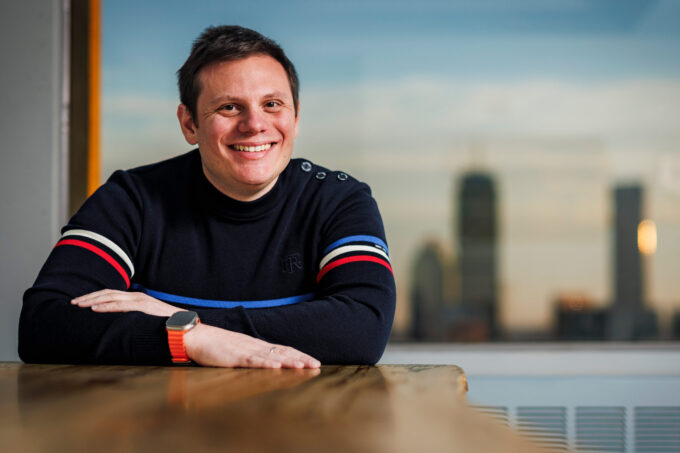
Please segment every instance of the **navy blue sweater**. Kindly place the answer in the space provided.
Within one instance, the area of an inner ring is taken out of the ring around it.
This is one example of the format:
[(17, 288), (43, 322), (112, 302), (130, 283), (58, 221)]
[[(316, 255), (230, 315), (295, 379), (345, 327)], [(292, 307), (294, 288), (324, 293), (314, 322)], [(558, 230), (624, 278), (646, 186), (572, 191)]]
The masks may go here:
[(25, 292), (19, 327), (19, 355), (24, 362), (64, 363), (171, 364), (164, 324), (167, 318), (148, 315), (142, 312), (98, 313), (69, 304), (72, 298), (105, 288), (141, 291), (179, 307), (196, 311), (203, 323), (243, 333), (274, 343), (292, 346), (319, 359), (322, 363), (349, 364), (375, 364), (382, 354), (392, 326), (395, 304), (395, 289), (382, 222), (369, 187), (341, 172), (333, 172), (299, 159), (292, 159), (270, 192), (253, 202), (240, 202), (223, 195), (205, 179), (197, 149), (181, 156), (155, 164), (116, 173), (90, 197), (62, 230), (62, 235), (31, 288)]

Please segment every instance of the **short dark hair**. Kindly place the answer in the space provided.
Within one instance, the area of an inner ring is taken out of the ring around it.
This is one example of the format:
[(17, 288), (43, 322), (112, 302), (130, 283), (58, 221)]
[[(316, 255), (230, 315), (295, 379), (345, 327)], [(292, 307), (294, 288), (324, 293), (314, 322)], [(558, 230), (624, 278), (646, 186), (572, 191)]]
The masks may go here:
[(198, 74), (203, 67), (218, 62), (242, 59), (253, 55), (262, 54), (270, 56), (279, 62), (283, 67), (287, 74), (297, 117), (299, 101), (299, 81), (295, 67), (278, 44), (272, 40), (253, 30), (238, 26), (225, 25), (206, 28), (193, 44), (191, 53), (181, 68), (177, 72), (180, 101), (186, 106), (195, 122), (197, 121), (197, 102), (201, 88)]

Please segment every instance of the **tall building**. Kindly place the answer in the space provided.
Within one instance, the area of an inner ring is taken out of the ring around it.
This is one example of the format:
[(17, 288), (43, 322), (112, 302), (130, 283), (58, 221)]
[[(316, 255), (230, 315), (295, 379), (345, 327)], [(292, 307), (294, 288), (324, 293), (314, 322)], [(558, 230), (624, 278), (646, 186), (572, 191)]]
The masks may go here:
[(497, 314), (498, 308), (498, 273), (497, 269), (498, 241), (497, 199), (495, 183), (490, 174), (480, 172), (471, 172), (463, 175), (457, 196), (459, 209), (457, 219), (458, 245), (458, 257), (460, 273), (460, 294), (459, 309), (469, 317), (484, 322), (488, 327), (489, 336), (493, 338), (498, 336)]
[(643, 191), (641, 185), (627, 185), (614, 188), (614, 288), (614, 306), (621, 309), (626, 308), (633, 309), (643, 307), (643, 283), (642, 258), (638, 246), (638, 226), (642, 220), (642, 203)]
[(445, 277), (443, 251), (441, 246), (436, 241), (427, 241), (418, 252), (414, 260), (412, 270), (411, 295), (412, 323), (412, 338), (416, 340), (437, 341), (441, 339), (442, 333), (442, 313), (444, 306), (444, 281)]
[(614, 264), (613, 287), (613, 299), (608, 318), (608, 339), (622, 341), (654, 338), (658, 334), (657, 317), (656, 313), (645, 307), (645, 302), (643, 258), (639, 246), (638, 229), (643, 218), (643, 187), (637, 184), (615, 186), (613, 196), (614, 205), (613, 228), (613, 258)]

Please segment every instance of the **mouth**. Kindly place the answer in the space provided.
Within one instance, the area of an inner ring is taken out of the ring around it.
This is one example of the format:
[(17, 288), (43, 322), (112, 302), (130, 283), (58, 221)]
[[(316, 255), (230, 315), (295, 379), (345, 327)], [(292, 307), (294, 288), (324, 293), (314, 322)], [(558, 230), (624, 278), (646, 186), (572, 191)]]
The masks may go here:
[(265, 151), (269, 150), (276, 143), (275, 142), (257, 145), (247, 145), (237, 144), (229, 145), (228, 147), (233, 150), (241, 152), (253, 153)]

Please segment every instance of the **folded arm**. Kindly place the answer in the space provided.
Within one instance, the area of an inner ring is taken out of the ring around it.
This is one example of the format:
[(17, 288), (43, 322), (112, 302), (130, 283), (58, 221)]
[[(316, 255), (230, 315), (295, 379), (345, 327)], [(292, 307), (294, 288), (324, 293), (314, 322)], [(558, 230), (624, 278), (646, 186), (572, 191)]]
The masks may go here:
[[(52, 251), (33, 286), (25, 293), (19, 328), (19, 355), (26, 362), (73, 363), (171, 364), (164, 323), (173, 310), (186, 309), (128, 291), (135, 275), (130, 257), (135, 257), (141, 234), (143, 203), (127, 173), (120, 172), (94, 194), (64, 230), (64, 235)], [(329, 218), (322, 234), (330, 248), (323, 253), (325, 264), (320, 266), (315, 299), (286, 306), (265, 308), (195, 309), (203, 322), (186, 337), (189, 355), (199, 363), (222, 366), (296, 366), (318, 366), (313, 357), (325, 363), (374, 363), (380, 358), (388, 338), (394, 314), (395, 293), (393, 276), (380, 251), (365, 251), (371, 241), (360, 240), (332, 247), (330, 242), (347, 236), (364, 238), (366, 234), (384, 238), (377, 207), (368, 193), (334, 211), (335, 218)], [(374, 215), (358, 215), (366, 210), (367, 200)]]

